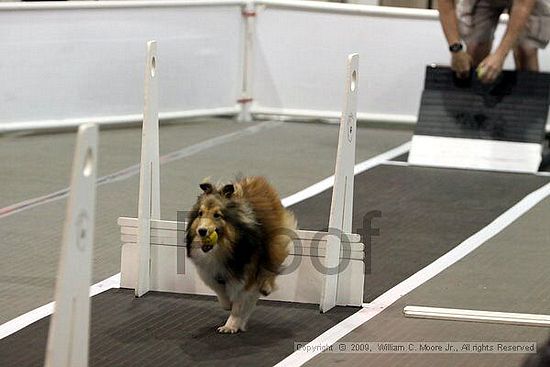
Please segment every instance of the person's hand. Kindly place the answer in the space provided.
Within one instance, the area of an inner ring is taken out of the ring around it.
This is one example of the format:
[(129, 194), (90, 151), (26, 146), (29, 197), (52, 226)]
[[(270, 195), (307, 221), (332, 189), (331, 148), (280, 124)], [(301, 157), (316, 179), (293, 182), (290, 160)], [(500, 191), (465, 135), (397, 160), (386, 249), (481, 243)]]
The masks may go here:
[(460, 52), (452, 53), (451, 65), (451, 69), (456, 73), (457, 77), (463, 79), (469, 77), (472, 66), (472, 60), (471, 56), (467, 53), (463, 51), (458, 51)]
[(482, 83), (491, 83), (495, 81), (502, 71), (505, 59), (506, 58), (497, 53), (493, 53), (486, 57), (479, 65), (477, 69), (477, 73), (478, 77)]

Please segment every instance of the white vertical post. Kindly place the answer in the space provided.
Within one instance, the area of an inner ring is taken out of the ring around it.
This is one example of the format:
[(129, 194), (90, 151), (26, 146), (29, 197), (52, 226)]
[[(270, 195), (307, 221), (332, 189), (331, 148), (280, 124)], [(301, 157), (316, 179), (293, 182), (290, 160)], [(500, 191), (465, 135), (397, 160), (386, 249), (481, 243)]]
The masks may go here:
[(90, 306), (89, 289), (91, 281), (92, 261), (92, 250), (94, 235), (97, 153), (98, 130), (96, 125), (80, 125), (77, 137), (77, 142), (73, 162), (70, 193), (67, 208), (63, 234), (62, 245), (55, 292), (55, 308), (50, 325), (45, 360), (45, 367), (80, 367), (88, 365), (89, 332)]
[(150, 287), (150, 219), (160, 219), (160, 208), (159, 143), (158, 108), (158, 80), (157, 69), (158, 65), (156, 41), (148, 41), (147, 46), (147, 55), (145, 73), (145, 87), (142, 138), (138, 216), (138, 231), (137, 235), (138, 253), (138, 275), (135, 290), (136, 297), (140, 297), (149, 291)]
[(342, 233), (350, 233), (352, 228), (353, 200), (353, 189), (356, 139), (356, 121), (358, 78), (358, 66), (359, 58), (358, 54), (350, 54), (347, 61), (347, 73), (345, 85), (345, 98), (340, 123), (339, 137), (335, 171), (335, 181), (333, 189), (329, 222), (329, 234), (327, 238), (327, 248), (325, 258), (325, 266), (327, 272), (324, 276), (324, 282), (321, 295), (320, 308), (321, 312), (325, 312), (337, 305), (339, 266), (340, 261), (341, 239)]
[(255, 20), (256, 14), (254, 1), (248, 1), (244, 7), (242, 14), (244, 18), (244, 30), (243, 61), (241, 95), (240, 99), (236, 102), (240, 103), (241, 109), (238, 118), (239, 122), (248, 122), (252, 121), (251, 109), (251, 105), (253, 101), (252, 96), (253, 57), (253, 49), (255, 33)]

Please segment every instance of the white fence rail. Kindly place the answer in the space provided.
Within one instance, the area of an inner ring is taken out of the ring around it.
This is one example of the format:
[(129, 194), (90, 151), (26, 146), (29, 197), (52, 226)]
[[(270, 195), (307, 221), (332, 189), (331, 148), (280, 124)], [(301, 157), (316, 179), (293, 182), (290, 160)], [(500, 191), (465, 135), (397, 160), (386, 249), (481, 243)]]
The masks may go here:
[(236, 102), (240, 90), (242, 42), (242, 28), (241, 7), (237, 1), (220, 1), (191, 3), (179, 1), (143, 2), (107, 2), (103, 1), (37, 4), (0, 4), (0, 131), (12, 129), (77, 125), (84, 122), (112, 123), (141, 120), (143, 101), (143, 63), (146, 41), (152, 39), (158, 40), (163, 73), (160, 82), (159, 108), (163, 118), (210, 114), (216, 110), (223, 113), (237, 113)]

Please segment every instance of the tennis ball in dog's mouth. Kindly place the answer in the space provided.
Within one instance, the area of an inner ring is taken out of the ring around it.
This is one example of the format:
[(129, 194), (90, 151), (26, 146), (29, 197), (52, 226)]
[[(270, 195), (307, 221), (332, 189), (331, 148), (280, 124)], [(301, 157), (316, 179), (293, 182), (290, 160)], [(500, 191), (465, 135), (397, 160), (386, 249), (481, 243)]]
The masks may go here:
[(210, 251), (213, 247), (213, 246), (217, 244), (218, 236), (217, 232), (213, 231), (211, 234), (203, 239), (202, 242), (203, 243), (201, 247), (204, 252), (206, 252)]
[(209, 243), (210, 244), (214, 245), (216, 244), (218, 239), (218, 235), (216, 231), (213, 231), (209, 236), (205, 238), (205, 242)]

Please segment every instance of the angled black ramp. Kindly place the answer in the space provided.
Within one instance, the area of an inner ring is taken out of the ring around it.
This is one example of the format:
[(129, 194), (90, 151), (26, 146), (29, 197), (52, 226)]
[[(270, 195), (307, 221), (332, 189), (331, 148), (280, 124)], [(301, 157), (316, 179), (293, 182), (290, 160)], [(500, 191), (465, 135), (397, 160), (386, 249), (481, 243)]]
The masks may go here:
[(550, 88), (550, 74), (546, 73), (504, 71), (501, 77), (495, 85), (485, 86), (474, 77), (461, 81), (454, 77), (453, 72), (449, 68), (428, 66), (426, 70), (425, 88), (422, 96), (418, 122), (414, 134), (448, 137), (495, 140), (519, 142), (541, 143), (544, 139)]
[(546, 73), (504, 71), (494, 85), (484, 85), (474, 76), (465, 80), (458, 80), (450, 68), (429, 66), (426, 70), (425, 88), (422, 95), (418, 120), (408, 162), (420, 165), (536, 172), (540, 163), (542, 149), (548, 112), (550, 85), (550, 74)]

